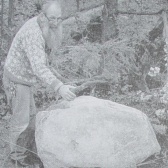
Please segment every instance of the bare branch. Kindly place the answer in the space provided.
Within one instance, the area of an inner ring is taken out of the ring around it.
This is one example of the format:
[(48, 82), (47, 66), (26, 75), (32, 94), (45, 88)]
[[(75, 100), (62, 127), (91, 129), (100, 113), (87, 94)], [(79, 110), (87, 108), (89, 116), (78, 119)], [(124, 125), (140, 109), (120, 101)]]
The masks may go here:
[(93, 81), (89, 81), (85, 83), (81, 84), (83, 85), (78, 86), (74, 89), (72, 89), (72, 93), (73, 91), (76, 95), (77, 94), (87, 88), (92, 88), (97, 85), (104, 84), (110, 85), (109, 84), (109, 82), (104, 80), (97, 80)]
[(160, 10), (156, 12), (133, 12), (121, 11), (119, 10), (115, 13), (118, 14), (122, 14), (135, 15), (157, 15), (162, 13), (163, 9)]

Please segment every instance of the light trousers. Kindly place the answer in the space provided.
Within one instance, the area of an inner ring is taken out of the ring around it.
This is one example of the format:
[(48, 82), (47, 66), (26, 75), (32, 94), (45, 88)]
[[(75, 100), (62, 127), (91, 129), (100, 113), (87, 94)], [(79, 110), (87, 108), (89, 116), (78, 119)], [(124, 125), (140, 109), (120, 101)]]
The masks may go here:
[[(36, 109), (33, 94), (33, 88), (29, 86), (16, 83), (13, 82), (8, 78), (4, 76), (3, 78), (3, 82), (5, 91), (7, 98), (8, 103), (11, 107), (12, 111), (12, 116), (10, 120), (9, 125), (10, 131), (9, 129), (10, 140), (10, 144), (11, 152), (18, 150), (17, 141), (22, 132), (28, 127), (30, 119), (32, 116), (33, 118), (36, 113)], [(32, 123), (31, 127), (35, 127), (33, 122), (33, 125)]]

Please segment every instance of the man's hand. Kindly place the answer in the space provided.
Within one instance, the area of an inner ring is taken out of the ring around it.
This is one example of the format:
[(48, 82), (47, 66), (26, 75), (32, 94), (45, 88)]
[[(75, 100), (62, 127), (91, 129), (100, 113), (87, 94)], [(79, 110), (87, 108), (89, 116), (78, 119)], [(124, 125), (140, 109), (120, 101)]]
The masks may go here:
[(71, 93), (70, 89), (75, 89), (75, 87), (74, 86), (66, 85), (62, 85), (59, 89), (58, 91), (60, 95), (61, 95), (63, 99), (70, 101), (75, 99), (76, 95), (72, 92)]

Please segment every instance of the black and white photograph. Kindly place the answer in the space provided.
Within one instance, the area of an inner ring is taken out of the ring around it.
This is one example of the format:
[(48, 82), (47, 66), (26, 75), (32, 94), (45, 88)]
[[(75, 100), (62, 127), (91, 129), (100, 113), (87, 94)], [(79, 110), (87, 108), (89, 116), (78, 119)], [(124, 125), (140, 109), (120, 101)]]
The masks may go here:
[(40, 0), (0, 0), (0, 168), (168, 168), (168, 0)]

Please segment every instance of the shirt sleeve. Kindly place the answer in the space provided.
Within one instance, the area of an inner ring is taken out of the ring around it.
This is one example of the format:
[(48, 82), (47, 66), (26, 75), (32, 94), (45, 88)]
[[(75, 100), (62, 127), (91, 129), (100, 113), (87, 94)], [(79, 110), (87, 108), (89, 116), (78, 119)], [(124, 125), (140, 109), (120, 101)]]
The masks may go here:
[(29, 59), (31, 66), (32, 69), (34, 73), (41, 81), (50, 86), (56, 91), (60, 88), (59, 87), (63, 85), (63, 83), (58, 79), (56, 77), (47, 66), (47, 59), (45, 51), (45, 43), (43, 37), (37, 33), (36, 33), (28, 36), (25, 40), (25, 51), (28, 59)]

